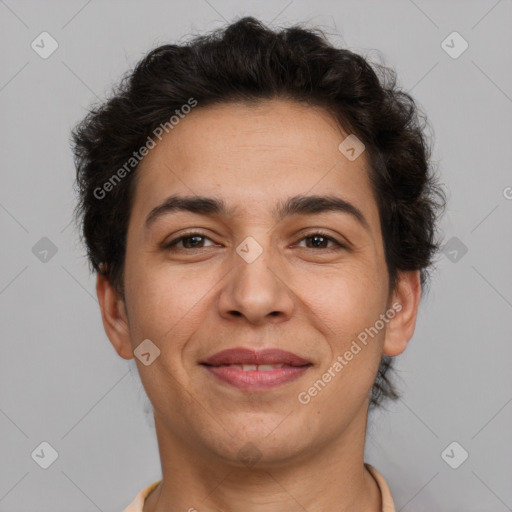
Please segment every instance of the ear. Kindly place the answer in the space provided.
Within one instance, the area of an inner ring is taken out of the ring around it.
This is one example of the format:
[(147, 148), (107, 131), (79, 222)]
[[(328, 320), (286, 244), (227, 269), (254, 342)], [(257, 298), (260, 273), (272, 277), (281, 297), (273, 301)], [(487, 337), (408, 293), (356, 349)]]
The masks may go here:
[(389, 356), (395, 356), (401, 354), (405, 349), (414, 332), (421, 296), (420, 271), (408, 271), (400, 272), (398, 282), (395, 289), (392, 294), (391, 301), (389, 305), (390, 309), (394, 309), (396, 312), (395, 316), (389, 321), (387, 326), (383, 348), (383, 354)]
[(115, 290), (106, 276), (100, 273), (97, 276), (96, 290), (100, 306), (103, 324), (106, 333), (109, 339), (119, 356), (125, 359), (132, 359), (134, 356), (130, 341), (128, 318), (126, 313), (124, 301)]

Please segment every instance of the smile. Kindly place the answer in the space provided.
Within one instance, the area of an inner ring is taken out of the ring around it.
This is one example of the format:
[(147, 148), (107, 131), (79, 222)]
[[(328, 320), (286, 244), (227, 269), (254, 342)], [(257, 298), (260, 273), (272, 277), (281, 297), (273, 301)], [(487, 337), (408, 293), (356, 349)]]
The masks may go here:
[(217, 380), (242, 390), (251, 391), (265, 391), (290, 382), (296, 379), (305, 373), (312, 365), (310, 364), (303, 366), (291, 366), (283, 364), (266, 364), (260, 365), (248, 364), (244, 365), (230, 364), (231, 365), (212, 366), (202, 365), (209, 373), (212, 376)]

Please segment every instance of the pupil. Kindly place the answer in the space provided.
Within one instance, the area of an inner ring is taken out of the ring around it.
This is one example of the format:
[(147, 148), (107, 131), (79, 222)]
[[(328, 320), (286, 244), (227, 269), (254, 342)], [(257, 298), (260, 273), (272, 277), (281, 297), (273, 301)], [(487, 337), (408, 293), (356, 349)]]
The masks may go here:
[[(322, 236), (313, 236), (312, 238), (313, 244), (315, 247), (319, 247), (324, 239), (324, 237)], [(317, 242), (321, 241), (320, 242), (320, 243)]]
[(188, 237), (188, 241), (189, 245), (195, 246), (198, 245), (198, 243), (195, 243), (199, 241), (199, 243), (202, 238), (201, 236), (190, 236), (192, 237)]

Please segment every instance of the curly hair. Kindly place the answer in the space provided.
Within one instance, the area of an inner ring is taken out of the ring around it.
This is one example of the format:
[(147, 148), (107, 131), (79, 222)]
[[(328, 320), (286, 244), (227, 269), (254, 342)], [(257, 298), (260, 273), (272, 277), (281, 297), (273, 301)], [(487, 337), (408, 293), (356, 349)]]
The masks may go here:
[[(205, 35), (197, 35), (184, 45), (166, 44), (152, 50), (121, 80), (109, 99), (91, 108), (87, 116), (74, 128), (72, 136), (76, 170), (76, 188), (79, 199), (75, 212), (92, 270), (106, 275), (113, 286), (124, 297), (123, 279), (127, 229), (137, 177), (137, 160), (133, 158), (134, 151), (143, 146), (155, 130), (194, 98), (199, 107), (232, 102), (256, 103), (266, 99), (287, 99), (324, 108), (333, 115), (347, 133), (354, 134), (364, 143), (369, 161), (369, 175), (379, 212), (385, 255), (391, 290), (395, 288), (400, 271), (419, 270), (423, 290), (429, 278), (434, 256), (441, 246), (436, 239), (437, 218), (445, 205), (445, 195), (432, 170), (430, 145), (424, 131), (427, 121), (412, 97), (396, 85), (396, 72), (380, 64), (372, 65), (363, 57), (349, 50), (334, 47), (320, 29), (308, 29), (297, 25), (277, 31), (271, 30), (253, 17), (245, 17), (227, 26)], [(370, 406), (378, 405), (386, 397), (396, 399), (398, 395), (388, 375), (392, 360), (384, 355), (371, 394)], [(105, 193), (97, 194), (115, 173), (126, 167), (128, 161), (132, 168)]]

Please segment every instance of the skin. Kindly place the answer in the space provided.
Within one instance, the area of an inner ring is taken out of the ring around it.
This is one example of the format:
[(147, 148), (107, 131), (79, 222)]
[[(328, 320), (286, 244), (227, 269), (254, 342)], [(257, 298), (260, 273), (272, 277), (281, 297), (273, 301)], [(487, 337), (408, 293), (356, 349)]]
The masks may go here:
[[(123, 300), (102, 274), (97, 277), (97, 290), (105, 330), (118, 355), (126, 359), (134, 358), (133, 350), (145, 339), (150, 339), (162, 352), (148, 367), (136, 358), (141, 380), (152, 404), (162, 466), (162, 482), (145, 501), (144, 512), (165, 512), (182, 510), (267, 512), (298, 511), (380, 511), (381, 499), (377, 484), (364, 466), (364, 449), (369, 395), (383, 354), (395, 356), (403, 352), (414, 331), (421, 291), (418, 271), (401, 273), (397, 287), (390, 291), (377, 206), (369, 181), (365, 154), (350, 162), (337, 148), (346, 135), (327, 111), (286, 100), (265, 100), (257, 105), (233, 104), (194, 109), (141, 161), (127, 235)], [(215, 380), (198, 362), (221, 350), (234, 347), (277, 348), (290, 351), (314, 363), (304, 375), (293, 381), (264, 392), (246, 392)], [(276, 223), (271, 211), (279, 202), (297, 194), (336, 195), (356, 205), (368, 220), (368, 231), (347, 213), (333, 212), (289, 216)], [(297, 400), (298, 393), (306, 391), (350, 346), (352, 341), (398, 301), (403, 309), (305, 406)], [(158, 218), (146, 233), (143, 223), (151, 210), (170, 195), (221, 197), (235, 212), (227, 218), (179, 211)], [(248, 235), (256, 239), (264, 252), (249, 264), (235, 250)], [(336, 251), (333, 243), (322, 239), (319, 248), (309, 239), (317, 227), (347, 247)], [(252, 467), (244, 463), (238, 451), (252, 442), (260, 458)], [(186, 240), (172, 251), (161, 245), (196, 229), (204, 238)]]

